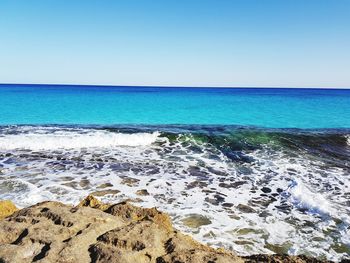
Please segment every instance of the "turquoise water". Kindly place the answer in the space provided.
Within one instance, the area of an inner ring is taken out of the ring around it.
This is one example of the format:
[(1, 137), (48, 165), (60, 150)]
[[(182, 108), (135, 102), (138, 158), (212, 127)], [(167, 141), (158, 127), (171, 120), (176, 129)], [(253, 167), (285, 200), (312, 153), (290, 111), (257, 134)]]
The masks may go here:
[[(269, 253), (303, 254), (336, 261), (350, 258), (350, 90), (284, 89), (234, 89), (66, 86), (0, 85), (0, 199), (11, 199), (18, 207), (25, 207), (48, 199), (74, 204), (92, 192), (106, 202), (114, 203), (126, 200), (137, 200), (137, 206), (156, 207), (170, 215), (176, 227), (200, 241), (218, 247), (224, 247), (242, 255)], [(188, 227), (184, 219), (202, 218), (211, 223), (195, 228)], [(148, 190), (149, 195), (139, 196), (138, 190)]]
[(275, 128), (350, 128), (350, 90), (294, 89), (262, 89), (258, 88), (250, 89), (238, 88), (234, 89), (214, 88), (167, 88), (145, 87), (69, 86), (35, 85), (5, 85), (0, 85), (0, 124), (99, 124), (107, 125), (120, 124), (222, 124), (256, 126)]

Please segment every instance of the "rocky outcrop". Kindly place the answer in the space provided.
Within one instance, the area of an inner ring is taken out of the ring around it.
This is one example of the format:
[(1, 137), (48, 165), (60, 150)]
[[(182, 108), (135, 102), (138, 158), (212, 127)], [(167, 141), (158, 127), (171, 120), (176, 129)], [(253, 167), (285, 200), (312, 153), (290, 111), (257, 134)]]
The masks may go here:
[(12, 214), (16, 211), (18, 210), (16, 206), (10, 201), (6, 200), (2, 201), (0, 201), (0, 220), (6, 217), (11, 215)]
[(256, 256), (243, 258), (222, 249), (215, 249), (199, 243), (190, 237), (179, 232), (172, 227), (171, 221), (167, 214), (161, 212), (154, 208), (148, 209), (134, 206), (127, 202), (110, 205), (101, 203), (92, 196), (88, 196), (79, 205), (75, 207), (57, 202), (45, 202), (17, 211), (0, 221), (0, 262), (100, 262), (133, 263), (142, 262), (167, 263), (204, 262), (208, 263), (255, 262), (318, 262), (316, 260), (305, 257), (273, 256), (260, 257)]

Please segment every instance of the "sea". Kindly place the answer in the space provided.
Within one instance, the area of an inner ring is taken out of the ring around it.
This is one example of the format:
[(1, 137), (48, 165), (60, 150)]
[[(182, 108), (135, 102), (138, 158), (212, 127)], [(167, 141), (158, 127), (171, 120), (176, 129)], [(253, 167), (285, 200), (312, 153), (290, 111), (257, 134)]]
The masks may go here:
[(0, 84), (0, 199), (11, 199), (18, 207), (25, 207), (46, 200), (52, 200), (75, 204), (92, 192), (104, 202), (116, 202), (127, 200), (141, 207), (156, 207), (170, 215), (176, 228), (211, 246), (229, 249), (241, 255), (250, 255), (260, 253), (287, 253), (291, 255), (303, 254), (323, 259), (338, 261), (350, 258), (350, 89), (252, 88), (210, 88), (36, 85)]

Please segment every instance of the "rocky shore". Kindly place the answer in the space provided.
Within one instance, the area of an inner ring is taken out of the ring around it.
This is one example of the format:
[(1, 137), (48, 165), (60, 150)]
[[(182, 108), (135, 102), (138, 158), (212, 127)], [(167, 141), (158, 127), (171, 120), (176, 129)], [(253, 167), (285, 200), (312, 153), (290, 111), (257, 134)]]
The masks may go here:
[(51, 201), (39, 203), (33, 206), (19, 210), (9, 201), (0, 201), (0, 262), (97, 262), (135, 263), (140, 262), (170, 263), (203, 262), (207, 263), (250, 262), (293, 262), (297, 263), (310, 262), (323, 262), (316, 259), (303, 256), (271, 255), (255, 255), (247, 257), (241, 257), (223, 249), (215, 249), (200, 243), (174, 229), (168, 215), (159, 211), (155, 208), (150, 209), (137, 207), (127, 202), (123, 202), (115, 204), (105, 204), (100, 202), (94, 197), (90, 195), (77, 206), (73, 206)]

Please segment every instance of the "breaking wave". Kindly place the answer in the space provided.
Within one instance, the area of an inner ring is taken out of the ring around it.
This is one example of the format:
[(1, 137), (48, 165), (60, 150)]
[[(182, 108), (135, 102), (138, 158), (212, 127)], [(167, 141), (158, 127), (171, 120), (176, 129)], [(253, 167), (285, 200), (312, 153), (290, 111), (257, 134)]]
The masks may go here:
[(16, 149), (39, 150), (71, 149), (90, 148), (112, 148), (118, 146), (144, 146), (152, 144), (156, 141), (160, 134), (159, 132), (147, 133), (136, 133), (132, 134), (116, 133), (105, 131), (94, 130), (90, 131), (82, 130), (77, 131), (63, 130), (59, 130), (52, 133), (39, 133), (34, 131), (25, 133), (4, 135), (0, 137), (0, 150), (12, 150)]
[(127, 199), (132, 200), (145, 207), (155, 206), (169, 213), (177, 228), (192, 235), (197, 239), (210, 245), (231, 249), (242, 255), (261, 253), (272, 253), (307, 254), (311, 256), (338, 261), (350, 256), (350, 194), (350, 161), (349, 130), (297, 130), (226, 126), (198, 126), (194, 125), (176, 126), (111, 126), (107, 127), (53, 126), (0, 126), (0, 199), (12, 199), (20, 208), (45, 200), (56, 200), (74, 204), (91, 192), (106, 202), (116, 202)]

